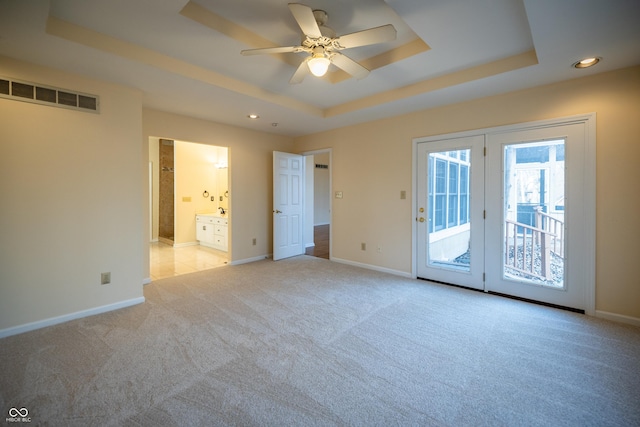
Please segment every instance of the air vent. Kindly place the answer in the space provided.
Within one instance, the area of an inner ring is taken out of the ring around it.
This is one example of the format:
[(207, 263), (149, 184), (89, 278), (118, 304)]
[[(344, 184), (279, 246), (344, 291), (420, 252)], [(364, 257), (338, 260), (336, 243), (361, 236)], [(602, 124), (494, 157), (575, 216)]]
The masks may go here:
[(328, 165), (324, 164), (315, 164), (315, 168), (324, 169), (328, 169)]
[(0, 98), (10, 99), (28, 102), (89, 112), (99, 113), (99, 96), (87, 94), (71, 91), (71, 90), (47, 86), (36, 83), (21, 81), (9, 78), (0, 77)]

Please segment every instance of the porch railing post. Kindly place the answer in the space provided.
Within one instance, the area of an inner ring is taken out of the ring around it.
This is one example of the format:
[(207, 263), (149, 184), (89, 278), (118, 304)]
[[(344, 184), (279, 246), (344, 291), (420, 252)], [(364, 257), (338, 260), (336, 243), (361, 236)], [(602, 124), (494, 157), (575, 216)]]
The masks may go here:
[(541, 272), (544, 277), (548, 279), (552, 279), (551, 268), (551, 247), (550, 243), (551, 235), (545, 232), (546, 233), (541, 233)]

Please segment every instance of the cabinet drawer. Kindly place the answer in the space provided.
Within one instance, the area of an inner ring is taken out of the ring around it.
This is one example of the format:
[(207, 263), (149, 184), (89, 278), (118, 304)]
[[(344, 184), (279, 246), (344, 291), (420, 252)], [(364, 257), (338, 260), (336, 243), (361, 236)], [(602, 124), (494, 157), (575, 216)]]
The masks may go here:
[(219, 225), (215, 225), (214, 232), (216, 235), (225, 236), (226, 236), (227, 232), (227, 226)]
[(214, 223), (218, 225), (228, 225), (228, 219), (226, 218), (214, 218)]
[(204, 216), (196, 215), (196, 222), (209, 223), (214, 223), (215, 221), (215, 219), (213, 217), (209, 216)]

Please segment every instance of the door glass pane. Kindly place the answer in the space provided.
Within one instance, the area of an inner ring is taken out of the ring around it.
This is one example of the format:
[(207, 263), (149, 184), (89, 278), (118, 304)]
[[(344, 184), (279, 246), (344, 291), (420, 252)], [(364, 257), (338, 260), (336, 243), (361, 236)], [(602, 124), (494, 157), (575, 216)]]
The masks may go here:
[(506, 145), (504, 149), (504, 202), (503, 277), (521, 282), (558, 288), (564, 288), (564, 248), (565, 222), (564, 207), (565, 183), (564, 140), (556, 140)]
[(470, 149), (453, 151), (433, 152), (429, 154), (428, 162), (427, 185), (429, 195), (428, 204), (428, 264), (435, 267), (448, 268), (464, 271), (470, 271), (470, 231), (469, 208), (470, 193), (469, 189), (470, 159)]

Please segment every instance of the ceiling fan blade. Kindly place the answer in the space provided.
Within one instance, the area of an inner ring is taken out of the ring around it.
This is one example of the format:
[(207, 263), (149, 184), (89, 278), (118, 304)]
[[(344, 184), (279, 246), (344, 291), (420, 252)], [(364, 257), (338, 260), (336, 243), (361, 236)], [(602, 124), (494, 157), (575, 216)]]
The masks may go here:
[(389, 24), (382, 26), (373, 28), (345, 35), (339, 37), (334, 39), (341, 48), (350, 48), (374, 44), (391, 41), (396, 39), (396, 35), (397, 33), (393, 25)]
[(297, 3), (289, 3), (288, 5), (290, 10), (302, 31), (307, 36), (313, 38), (318, 38), (322, 36), (312, 10), (309, 6)]
[(357, 79), (361, 79), (365, 77), (369, 74), (369, 70), (364, 67), (350, 58), (338, 52), (334, 52), (330, 59), (332, 63)]
[(305, 77), (309, 74), (309, 69), (307, 63), (309, 59), (310, 58), (306, 58), (306, 59), (302, 61), (297, 69), (289, 81), (290, 84), (297, 84), (302, 82)]
[(290, 46), (288, 47), (283, 47), (263, 48), (242, 50), (241, 54), (245, 56), (251, 55), (264, 54), (291, 53), (291, 52), (295, 53), (300, 52), (305, 50), (302, 46)]

